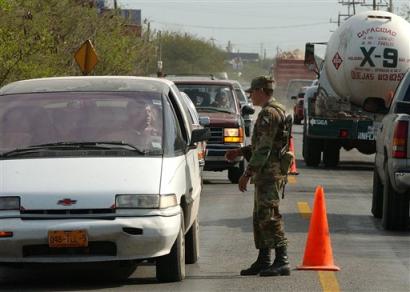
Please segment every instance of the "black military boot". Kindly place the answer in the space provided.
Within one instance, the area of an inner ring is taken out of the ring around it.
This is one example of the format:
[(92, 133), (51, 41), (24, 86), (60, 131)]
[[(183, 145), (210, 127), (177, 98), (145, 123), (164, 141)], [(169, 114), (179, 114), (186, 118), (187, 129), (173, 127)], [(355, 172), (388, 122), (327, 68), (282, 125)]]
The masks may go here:
[(247, 269), (241, 270), (240, 275), (245, 276), (252, 275), (256, 275), (261, 271), (268, 268), (271, 264), (271, 249), (269, 248), (262, 248), (264, 249), (259, 249), (259, 252), (257, 260)]
[(271, 266), (264, 270), (260, 271), (260, 276), (286, 276), (290, 275), (290, 271), (289, 262), (287, 254), (287, 250), (286, 246), (281, 246), (283, 247), (276, 248), (275, 251), (275, 258), (274, 262)]

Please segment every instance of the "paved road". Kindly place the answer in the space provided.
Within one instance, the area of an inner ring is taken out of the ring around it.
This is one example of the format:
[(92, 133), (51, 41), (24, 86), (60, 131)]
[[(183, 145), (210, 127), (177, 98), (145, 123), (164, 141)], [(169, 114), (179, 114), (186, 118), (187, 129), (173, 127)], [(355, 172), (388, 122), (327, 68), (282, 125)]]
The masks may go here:
[(343, 152), (341, 156), (342, 162), (338, 169), (318, 169), (306, 168), (301, 160), (301, 128), (297, 126), (294, 135), (300, 175), (293, 178), (287, 189), (286, 197), (281, 206), (281, 210), (285, 218), (287, 235), (290, 243), (289, 252), (292, 268), (300, 264), (303, 256), (309, 221), (299, 212), (298, 203), (306, 202), (312, 209), (314, 188), (320, 183), (325, 189), (328, 218), (335, 262), (341, 268), (340, 272), (318, 272), (293, 270), (291, 277), (267, 278), (238, 276), (239, 270), (254, 260), (256, 254), (252, 239), (251, 217), (253, 186), (250, 186), (247, 193), (238, 193), (236, 185), (229, 184), (225, 173), (206, 173), (206, 183), (202, 198), (200, 214), (201, 248), (201, 257), (198, 263), (187, 268), (187, 278), (183, 283), (160, 284), (155, 281), (154, 267), (150, 266), (140, 267), (128, 281), (121, 283), (103, 283), (100, 276), (92, 272), (84, 273), (86, 280), (77, 276), (69, 277), (70, 271), (53, 271), (49, 269), (41, 269), (18, 271), (0, 270), (0, 289), (11, 290), (15, 289), (44, 290), (118, 290), (143, 291), (328, 291), (410, 291), (410, 232), (383, 232), (379, 220), (375, 220), (370, 213), (373, 156), (364, 156), (355, 151)]

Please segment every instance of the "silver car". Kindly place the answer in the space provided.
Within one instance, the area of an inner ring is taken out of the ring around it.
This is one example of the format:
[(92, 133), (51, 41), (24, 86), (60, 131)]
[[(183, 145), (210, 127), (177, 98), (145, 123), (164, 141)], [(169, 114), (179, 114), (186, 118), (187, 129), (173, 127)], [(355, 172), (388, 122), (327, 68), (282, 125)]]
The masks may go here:
[(64, 77), (21, 81), (7, 85), (0, 90), (0, 264), (23, 263), (61, 263), (116, 262), (125, 268), (112, 271), (127, 278), (141, 261), (149, 259), (156, 262), (157, 279), (161, 281), (179, 281), (185, 277), (185, 263), (195, 263), (198, 258), (198, 213), (201, 189), (201, 181), (197, 143), (207, 138), (207, 129), (194, 129), (188, 118), (188, 113), (175, 85), (170, 81), (152, 78), (132, 77)]

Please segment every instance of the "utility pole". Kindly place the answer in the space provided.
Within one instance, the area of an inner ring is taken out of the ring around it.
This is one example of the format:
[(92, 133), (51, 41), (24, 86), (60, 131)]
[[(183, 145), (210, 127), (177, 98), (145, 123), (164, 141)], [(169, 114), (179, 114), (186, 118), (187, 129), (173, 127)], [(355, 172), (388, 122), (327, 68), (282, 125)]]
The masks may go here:
[[(364, 2), (363, 0), (339, 0), (339, 2), (337, 2), (343, 6), (347, 6), (347, 9), (349, 11), (345, 14), (343, 14), (339, 12), (337, 21), (332, 21), (334, 20), (330, 19), (330, 23), (337, 23), (338, 26), (340, 26), (342, 22), (348, 19), (352, 16), (356, 14), (356, 5), (361, 4), (365, 3)], [(353, 11), (353, 12), (351, 11), (352, 9)]]
[(216, 39), (212, 37), (210, 39), (211, 43), (212, 41), (212, 46), (215, 47), (215, 43)]
[[(388, 12), (389, 10), (389, 4), (386, 3), (386, 1), (383, 2), (380, 0), (377, 3), (377, 0), (373, 0), (372, 3), (373, 4), (367, 4), (364, 0), (362, 4), (361, 2), (361, 6), (367, 7), (371, 6), (373, 10), (378, 10), (382, 7), (387, 7)], [(390, 5), (392, 5), (392, 0), (390, 0)]]
[(117, 0), (114, 0), (114, 8), (116, 11), (118, 7), (117, 3)]
[(389, 3), (388, 12), (394, 13), (393, 12), (393, 0), (390, 0)]
[(165, 76), (163, 70), (162, 52), (161, 35), (161, 31), (158, 31), (157, 36), (158, 41), (158, 45), (157, 50), (158, 50), (157, 63), (157, 77), (163, 77)]

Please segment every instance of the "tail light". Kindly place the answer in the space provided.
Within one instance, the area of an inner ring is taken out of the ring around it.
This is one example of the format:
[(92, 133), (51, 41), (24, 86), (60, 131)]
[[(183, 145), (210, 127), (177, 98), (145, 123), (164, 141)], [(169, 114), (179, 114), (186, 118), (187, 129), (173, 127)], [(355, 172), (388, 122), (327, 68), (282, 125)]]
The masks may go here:
[(13, 237), (13, 232), (7, 231), (0, 231), (0, 238), (6, 238)]
[(341, 129), (339, 132), (339, 137), (342, 138), (348, 138), (349, 136), (349, 131), (346, 129)]
[(407, 147), (408, 133), (409, 125), (407, 121), (399, 121), (396, 125), (395, 130), (394, 128), (393, 144), (392, 151), (393, 149), (392, 157), (395, 158), (406, 158), (407, 156)]
[(198, 160), (204, 160), (205, 158), (205, 151), (201, 150), (199, 151), (198, 152)]

